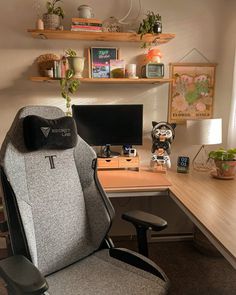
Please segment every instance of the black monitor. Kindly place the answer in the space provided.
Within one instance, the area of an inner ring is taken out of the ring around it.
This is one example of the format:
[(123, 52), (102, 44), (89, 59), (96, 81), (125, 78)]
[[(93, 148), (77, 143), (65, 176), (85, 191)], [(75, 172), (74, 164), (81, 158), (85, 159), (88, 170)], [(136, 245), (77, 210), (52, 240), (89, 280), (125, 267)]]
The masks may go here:
[(77, 125), (78, 134), (89, 144), (93, 146), (105, 146), (105, 150), (104, 157), (108, 157), (113, 155), (110, 149), (110, 145), (116, 146), (123, 145), (142, 145), (143, 121), (143, 105), (72, 105), (72, 113)]

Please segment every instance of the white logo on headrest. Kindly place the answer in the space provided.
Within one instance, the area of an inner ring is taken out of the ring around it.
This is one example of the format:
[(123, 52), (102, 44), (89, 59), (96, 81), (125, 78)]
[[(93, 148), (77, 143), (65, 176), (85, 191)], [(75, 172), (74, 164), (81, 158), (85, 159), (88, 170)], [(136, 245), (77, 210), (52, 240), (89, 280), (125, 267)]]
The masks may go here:
[(46, 138), (47, 138), (51, 129), (49, 128), (51, 127), (42, 127), (40, 128), (42, 132), (45, 137)]

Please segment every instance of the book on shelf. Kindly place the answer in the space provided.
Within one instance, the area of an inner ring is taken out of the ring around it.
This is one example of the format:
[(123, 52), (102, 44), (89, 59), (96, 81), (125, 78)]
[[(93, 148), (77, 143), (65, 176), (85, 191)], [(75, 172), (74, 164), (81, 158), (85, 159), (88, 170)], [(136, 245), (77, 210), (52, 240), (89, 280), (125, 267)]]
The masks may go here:
[(72, 23), (72, 25), (76, 26), (77, 25), (82, 26), (80, 25), (85, 26), (91, 26), (98, 27), (102, 27), (102, 24), (93, 23), (85, 22), (75, 22), (77, 23)]
[(74, 24), (81, 23), (85, 23), (94, 24), (101, 25), (102, 23), (102, 21), (98, 19), (92, 18), (72, 18), (72, 23)]
[(73, 29), (72, 27), (71, 31), (76, 32), (102, 32), (102, 30), (94, 30), (81, 28)]
[(69, 68), (68, 62), (66, 58), (62, 58), (61, 60), (54, 61), (53, 74), (53, 78), (56, 79), (65, 78), (66, 74), (66, 72)]
[(74, 31), (85, 31), (83, 30), (90, 31), (100, 31), (101, 33), (102, 29), (103, 28), (96, 26), (80, 25), (71, 25), (71, 30)]

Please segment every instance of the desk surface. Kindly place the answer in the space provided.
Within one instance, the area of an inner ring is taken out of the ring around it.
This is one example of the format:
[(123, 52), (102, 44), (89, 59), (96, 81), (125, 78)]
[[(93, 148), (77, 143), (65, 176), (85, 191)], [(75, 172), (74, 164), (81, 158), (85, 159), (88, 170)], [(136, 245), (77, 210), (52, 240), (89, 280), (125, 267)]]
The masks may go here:
[[(198, 172), (192, 172), (188, 174), (183, 174), (172, 171), (168, 171), (166, 177), (161, 174), (141, 170), (138, 172), (134, 171), (99, 171), (98, 175), (106, 192), (120, 192), (157, 191), (168, 190), (169, 194), (176, 202), (213, 243), (231, 264), (236, 269), (236, 180), (221, 180), (210, 177), (208, 173)], [(122, 185), (122, 172), (125, 180), (123, 187)], [(117, 186), (117, 178), (121, 180)], [(131, 179), (131, 186), (127, 185)], [(144, 177), (142, 181), (142, 174)], [(137, 185), (134, 184), (136, 180)]]
[(167, 180), (166, 176), (162, 174), (158, 173), (154, 173), (147, 171), (143, 170), (139, 171), (125, 170), (100, 170), (98, 173), (99, 179), (102, 185), (106, 192), (132, 192), (164, 190), (168, 189), (171, 184), (169, 180)]

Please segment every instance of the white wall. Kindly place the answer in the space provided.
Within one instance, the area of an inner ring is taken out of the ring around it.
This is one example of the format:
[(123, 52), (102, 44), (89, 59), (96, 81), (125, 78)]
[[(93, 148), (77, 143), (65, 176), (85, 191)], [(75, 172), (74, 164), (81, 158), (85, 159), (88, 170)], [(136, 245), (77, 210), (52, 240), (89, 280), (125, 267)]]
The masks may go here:
[[(1, 41), (0, 50), (0, 145), (17, 111), (22, 106), (35, 104), (48, 105), (55, 105), (64, 109), (64, 101), (60, 96), (60, 90), (57, 83), (37, 83), (29, 81), (27, 77), (38, 74), (34, 61), (39, 54), (54, 52), (60, 54), (67, 48), (79, 49), (80, 54), (90, 46), (115, 46), (120, 48), (122, 57), (129, 63), (137, 61), (139, 56), (145, 52), (135, 43), (96, 42), (32, 39), (26, 30), (34, 27), (36, 16), (35, 4), (47, 1), (17, 0), (12, 0), (9, 4), (3, 5), (1, 9), (0, 28)], [(229, 110), (229, 101), (230, 97), (233, 52), (233, 31), (235, 34), (235, 0), (229, 0), (149, 0), (144, 0), (142, 4), (142, 13), (151, 10), (161, 13), (163, 20), (163, 32), (176, 33), (176, 38), (167, 44), (159, 46), (164, 56), (163, 61), (166, 65), (166, 76), (168, 76), (168, 62), (179, 62), (182, 57), (192, 49), (196, 48), (201, 52), (212, 62), (218, 62), (217, 73), (215, 107), (215, 116), (223, 118), (226, 127)], [(168, 85), (157, 86), (137, 85), (81, 85), (78, 96), (72, 102), (81, 104), (94, 103), (142, 103), (144, 107), (144, 140), (145, 146), (139, 151), (144, 162), (149, 162), (151, 142), (150, 138), (151, 120), (167, 120), (168, 94)], [(65, 28), (69, 27), (71, 17), (77, 15), (77, 7), (81, 4), (88, 4), (92, 6), (96, 17), (104, 19), (112, 15), (122, 17), (128, 9), (128, 0), (96, 0), (75, 1), (69, 0), (62, 3), (66, 13)], [(185, 126), (177, 126), (176, 140), (173, 146), (171, 158), (175, 162), (177, 154), (193, 155), (197, 147), (190, 148), (185, 146)], [(183, 61), (196, 62), (205, 61), (198, 54), (194, 53)], [(41, 9), (43, 12), (44, 4)]]
[(231, 102), (233, 85), (233, 76), (234, 64), (236, 45), (236, 0), (228, 0), (224, 10), (222, 11), (222, 15), (223, 21), (221, 25), (221, 35), (219, 45), (219, 53), (217, 73), (216, 96), (216, 102), (215, 115), (219, 117), (223, 114), (224, 122), (223, 120), (224, 141), (226, 144), (227, 133), (229, 114), (231, 106)]

